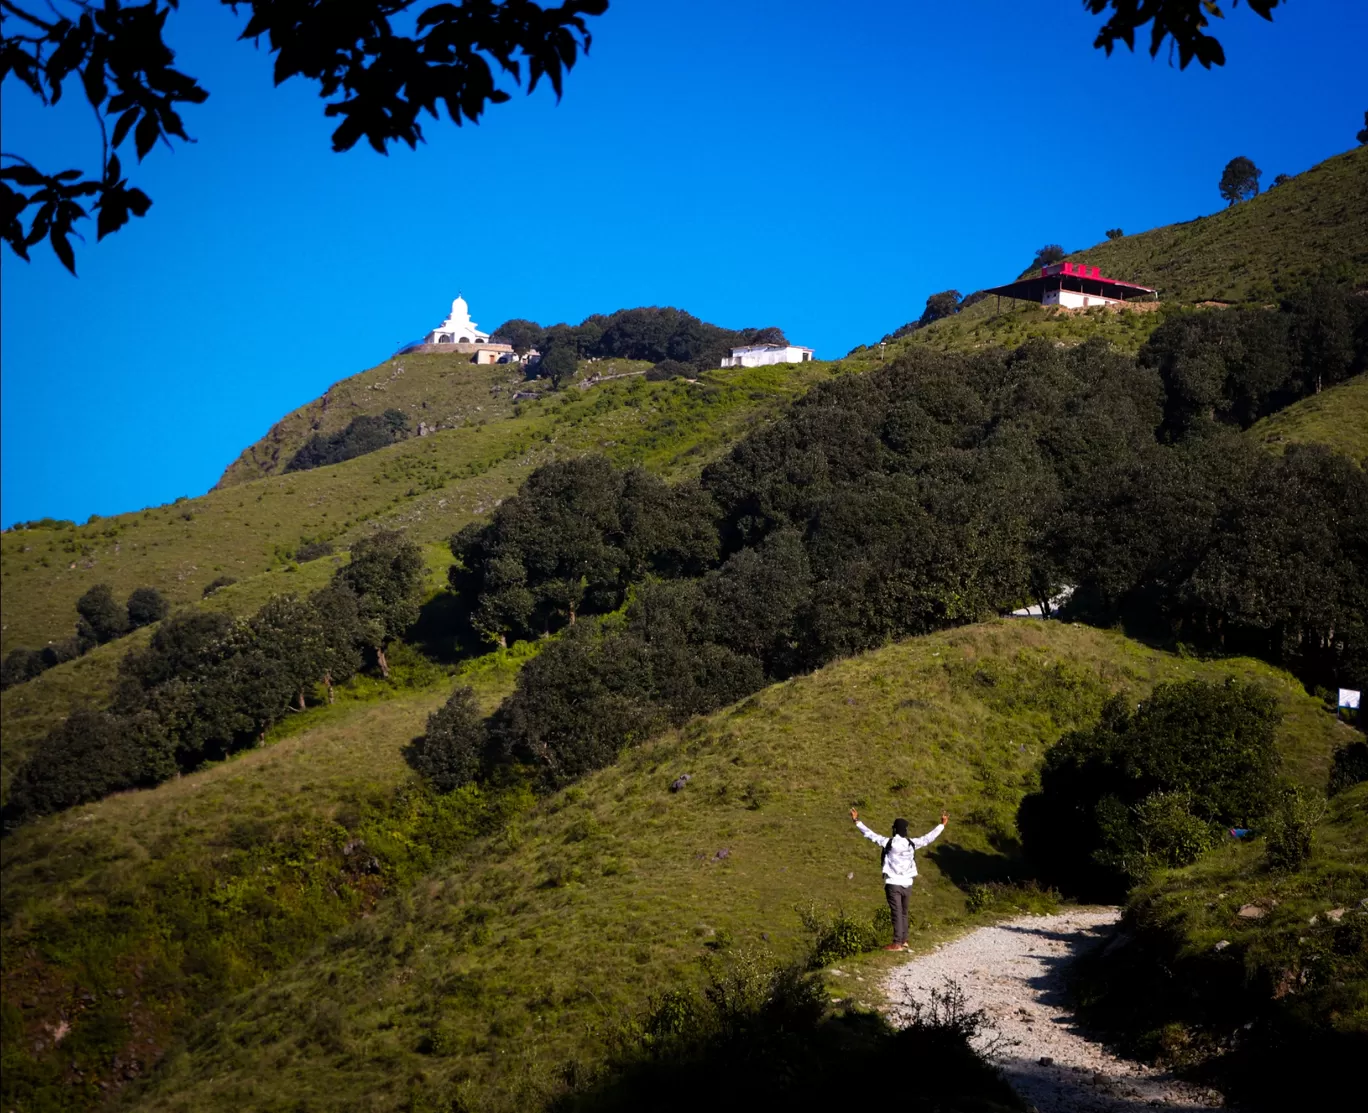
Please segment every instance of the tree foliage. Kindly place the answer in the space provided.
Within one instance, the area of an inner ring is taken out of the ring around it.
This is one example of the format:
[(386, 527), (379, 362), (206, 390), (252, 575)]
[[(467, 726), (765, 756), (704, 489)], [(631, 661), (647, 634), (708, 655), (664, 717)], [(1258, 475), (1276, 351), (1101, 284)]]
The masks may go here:
[(1238, 202), (1257, 195), (1259, 191), (1259, 180), (1262, 173), (1248, 157), (1239, 156), (1229, 161), (1223, 171), (1218, 186), (1221, 196), (1232, 206)]
[(574, 348), (565, 342), (554, 345), (544, 352), (535, 367), (535, 372), (539, 377), (550, 379), (554, 389), (559, 389), (563, 381), (573, 378), (578, 368), (578, 358)]
[(618, 311), (610, 315), (592, 315), (576, 326), (558, 324), (543, 328), (534, 322), (518, 319), (510, 320), (497, 328), (491, 338), (512, 344), (520, 350), (535, 348), (545, 354), (557, 348), (567, 349), (578, 358), (645, 360), (657, 364), (668, 362), (698, 369), (719, 366), (732, 347), (763, 343), (788, 344), (783, 332), (775, 327), (730, 330), (703, 321), (686, 312), (670, 307), (643, 307)]
[[(1133, 52), (1136, 32), (1148, 24), (1150, 28), (1150, 55), (1154, 58), (1167, 41), (1170, 46), (1170, 57), (1176, 49), (1180, 68), (1185, 68), (1195, 58), (1205, 69), (1225, 64), (1225, 54), (1220, 42), (1207, 32), (1211, 18), (1225, 18), (1221, 8), (1210, 0), (1084, 0), (1085, 5), (1093, 15), (1109, 14), (1093, 45), (1110, 54), (1118, 42), (1124, 42)], [(1248, 0), (1248, 6), (1256, 14), (1269, 21), (1280, 0)]]
[[(424, 567), (419, 547), (394, 533), (380, 533), (355, 544), (352, 563), (337, 570), (328, 586), (304, 600), (292, 595), (275, 595), (245, 621), (217, 611), (191, 609), (162, 620), (145, 647), (124, 654), (110, 710), (96, 713), (78, 708), (40, 743), (16, 774), (13, 806), (5, 812), (6, 825), (96, 798), (119, 789), (154, 783), (259, 742), (270, 727), (292, 711), (302, 710), (321, 685), (328, 693), (362, 667), (361, 649), (370, 648), (385, 674), (384, 645), (414, 622), (424, 585)], [(9, 655), (6, 672), (31, 664)]]
[(108, 584), (96, 584), (85, 592), (77, 602), (78, 621), (78, 637), (88, 638), (95, 644), (103, 644), (127, 633), (130, 627), (127, 607), (116, 600)]
[(428, 781), (438, 792), (450, 792), (475, 780), (481, 769), (488, 741), (485, 720), (479, 709), (473, 690), (466, 685), (456, 689), (444, 705), (429, 716), (424, 735), (415, 740), (405, 751), (405, 757), (411, 767)]
[(1125, 234), (1122, 228), (1112, 228), (1105, 231), (1105, 236), (1108, 241), (1113, 241), (1124, 237)]
[(289, 461), (284, 470), (290, 472), (310, 469), (337, 463), (379, 450), (407, 437), (411, 431), (408, 416), (400, 410), (390, 408), (380, 415), (363, 415), (352, 419), (344, 429), (331, 435), (315, 433)]
[(127, 602), (126, 609), (130, 626), (135, 629), (161, 621), (170, 612), (170, 604), (157, 588), (148, 586), (144, 586), (136, 589), (131, 593)]
[(1060, 244), (1046, 244), (1037, 250), (1035, 257), (1028, 270), (1037, 270), (1043, 267), (1052, 265), (1063, 260), (1067, 253)]
[(1270, 813), (1277, 799), (1275, 732), (1280, 718), (1275, 699), (1251, 685), (1188, 682), (1161, 685), (1132, 712), (1121, 696), (1111, 699), (1094, 728), (1068, 734), (1046, 752), (1039, 791), (1022, 800), (1017, 818), (1024, 848), (1043, 877), (1069, 891), (1090, 896), (1113, 896), (1158, 867), (1188, 864), (1212, 844), (1216, 828), (1249, 824)]
[(947, 290), (930, 295), (927, 299), (925, 308), (918, 322), (919, 327), (924, 327), (933, 322), (955, 314), (959, 311), (962, 299), (958, 290)]
[[(363, 139), (380, 154), (399, 141), (413, 148), (423, 137), (420, 113), (437, 118), (442, 108), (454, 123), (477, 122), (487, 106), (511, 99), (496, 71), (533, 91), (543, 78), (561, 95), (564, 76), (592, 43), (587, 18), (605, 12), (608, 0), (567, 0), (551, 8), (526, 0), (467, 0), (421, 7), (410, 0), (350, 4), (340, 13), (334, 5), (243, 0), (250, 16), (240, 38), (264, 43), (275, 58), (274, 83), (299, 76), (317, 85), (326, 116), (339, 122), (331, 137), (334, 151), (346, 151)], [(78, 222), (94, 212), (100, 239), (147, 212), (152, 200), (124, 178), (119, 153), (130, 138), (139, 163), (159, 142), (190, 141), (180, 114), (183, 105), (203, 103), (209, 95), (195, 78), (174, 68), (175, 55), (164, 39), (165, 25), (178, 0), (57, 6), (25, 0), (4, 0), (0, 49), (0, 81), (12, 76), (46, 106), (56, 105), (70, 83), (77, 84), (98, 122), (102, 154), (97, 172), (41, 170), (20, 155), (5, 155), (0, 171), (0, 235), (21, 258), (45, 236), (63, 265), (76, 272), (70, 239)]]

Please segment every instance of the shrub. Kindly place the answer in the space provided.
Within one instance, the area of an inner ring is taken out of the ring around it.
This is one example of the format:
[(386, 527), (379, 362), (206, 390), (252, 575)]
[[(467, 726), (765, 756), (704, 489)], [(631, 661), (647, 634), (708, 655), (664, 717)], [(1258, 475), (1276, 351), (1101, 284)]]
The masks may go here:
[(301, 542), (295, 553), (295, 559), (302, 564), (325, 556), (332, 555), (334, 551), (333, 542), (326, 540), (309, 540)]
[(1097, 816), (1102, 843), (1094, 853), (1095, 860), (1133, 885), (1159, 869), (1189, 865), (1216, 844), (1216, 833), (1212, 825), (1191, 813), (1189, 796), (1183, 792), (1155, 792), (1130, 808), (1112, 796), (1098, 803)]
[(1041, 790), (1024, 798), (1018, 812), (1018, 826), (1026, 853), (1048, 881), (1075, 892), (1113, 895), (1153, 868), (1191, 861), (1209, 844), (1202, 827), (1246, 824), (1267, 813), (1275, 801), (1277, 757), (1273, 739), (1280, 716), (1274, 699), (1253, 686), (1229, 682), (1219, 685), (1195, 681), (1160, 685), (1132, 714), (1119, 696), (1108, 702), (1096, 727), (1067, 734), (1046, 753), (1041, 775)]
[(1268, 819), (1265, 831), (1266, 860), (1271, 868), (1282, 871), (1296, 871), (1311, 857), (1314, 829), (1326, 813), (1325, 801), (1318, 796), (1294, 787), (1288, 787)]
[(130, 626), (135, 629), (160, 621), (170, 612), (170, 604), (155, 587), (144, 586), (134, 590), (129, 597), (126, 608)]
[(109, 584), (97, 584), (84, 593), (77, 602), (77, 609), (80, 619), (78, 630), (96, 643), (103, 644), (128, 632), (129, 620), (127, 609), (116, 601)]
[(1327, 789), (1327, 795), (1331, 796), (1368, 780), (1368, 741), (1354, 741), (1341, 746), (1334, 753)]
[(1110, 241), (1124, 237), (1124, 231), (1120, 228), (1107, 229), (1105, 233), (1106, 238)]
[(826, 966), (843, 958), (875, 950), (883, 943), (891, 924), (891, 913), (885, 904), (871, 915), (860, 917), (850, 914), (840, 907), (833, 913), (826, 913), (818, 909), (814, 903), (796, 909), (804, 928), (814, 936), (809, 966), (814, 969)]
[(112, 791), (157, 783), (175, 773), (171, 742), (154, 716), (145, 712), (127, 717), (78, 708), (61, 725), (47, 735), (16, 774), (4, 812), (7, 828), (27, 819), (102, 798)]
[(407, 437), (410, 429), (408, 416), (400, 410), (390, 409), (379, 415), (363, 415), (352, 419), (346, 428), (332, 435), (314, 434), (286, 465), (284, 472), (307, 470), (344, 461), (379, 450)]
[(406, 749), (405, 756), (409, 764), (439, 792), (449, 792), (474, 780), (480, 771), (487, 743), (487, 732), (484, 718), (480, 713), (473, 690), (467, 685), (456, 689), (443, 707), (432, 713), (428, 718), (426, 732)]
[(206, 598), (213, 594), (220, 589), (234, 584), (237, 582), (236, 578), (224, 575), (216, 578), (206, 585), (202, 594)]
[(16, 648), (6, 655), (0, 666), (0, 691), (29, 680), (43, 672), (47, 666), (42, 651), (22, 648)]
[(688, 378), (694, 375), (694, 369), (688, 365), (677, 360), (667, 359), (655, 364), (646, 374), (647, 381), (664, 381), (678, 377)]

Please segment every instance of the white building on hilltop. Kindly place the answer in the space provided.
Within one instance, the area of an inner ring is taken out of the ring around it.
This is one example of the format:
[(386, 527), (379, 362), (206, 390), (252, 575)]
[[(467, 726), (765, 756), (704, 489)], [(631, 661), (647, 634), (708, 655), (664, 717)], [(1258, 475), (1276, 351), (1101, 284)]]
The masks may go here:
[(445, 321), (425, 337), (423, 343), (428, 344), (483, 344), (489, 341), (489, 334), (478, 330), (470, 316), (468, 304), (463, 297), (459, 295), (453, 302), (450, 313)]
[(732, 348), (731, 355), (721, 360), (721, 368), (740, 367), (751, 367), (784, 363), (798, 363), (813, 360), (813, 349), (794, 345), (764, 344), (755, 344)]

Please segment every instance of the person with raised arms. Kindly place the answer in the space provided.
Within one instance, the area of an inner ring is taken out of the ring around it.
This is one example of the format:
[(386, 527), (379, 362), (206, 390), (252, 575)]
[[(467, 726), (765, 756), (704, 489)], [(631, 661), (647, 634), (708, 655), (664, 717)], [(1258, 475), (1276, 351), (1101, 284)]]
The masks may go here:
[(910, 892), (916, 875), (915, 850), (927, 846), (941, 834), (948, 822), (948, 813), (942, 812), (939, 824), (926, 834), (914, 839), (908, 837), (908, 824), (905, 818), (895, 818), (891, 837), (880, 836), (860, 821), (857, 808), (851, 807), (850, 815), (863, 836), (882, 848), (881, 869), (885, 884), (885, 893), (892, 914), (893, 942), (882, 949), (892, 951), (906, 950), (909, 921), (909, 902)]

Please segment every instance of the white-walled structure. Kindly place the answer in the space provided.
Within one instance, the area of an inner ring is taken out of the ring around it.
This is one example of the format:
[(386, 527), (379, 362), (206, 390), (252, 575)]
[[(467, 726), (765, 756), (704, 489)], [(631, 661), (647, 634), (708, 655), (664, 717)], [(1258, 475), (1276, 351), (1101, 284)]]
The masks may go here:
[(1031, 276), (1006, 285), (987, 289), (984, 293), (1068, 309), (1123, 305), (1129, 300), (1148, 300), (1157, 297), (1156, 289), (1104, 276), (1098, 267), (1082, 263), (1062, 262), (1042, 267), (1038, 276)]
[(721, 362), (721, 368), (738, 367), (751, 367), (784, 363), (798, 363), (813, 360), (813, 349), (794, 345), (757, 344), (733, 348), (729, 357), (724, 357)]
[(445, 321), (425, 337), (423, 344), (482, 344), (489, 341), (489, 334), (478, 330), (469, 313), (468, 303), (459, 295), (453, 302), (450, 314)]

